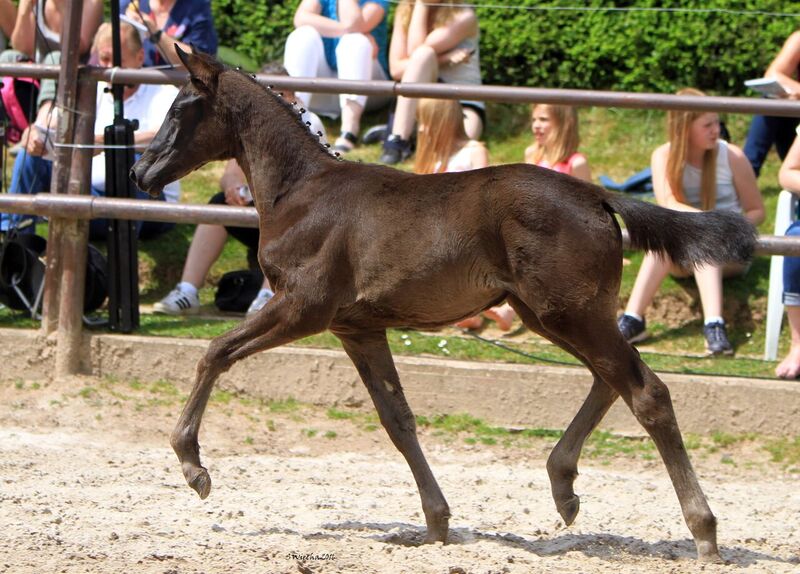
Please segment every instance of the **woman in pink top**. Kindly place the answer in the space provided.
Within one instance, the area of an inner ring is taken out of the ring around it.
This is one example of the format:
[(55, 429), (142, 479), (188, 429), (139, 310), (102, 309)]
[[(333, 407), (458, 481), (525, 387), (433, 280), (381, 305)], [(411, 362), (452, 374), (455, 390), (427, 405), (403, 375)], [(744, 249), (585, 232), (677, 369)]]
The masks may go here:
[(525, 151), (525, 162), (547, 168), (591, 182), (591, 175), (589, 165), (585, 156), (577, 151), (580, 142), (578, 127), (578, 116), (576, 110), (569, 106), (565, 106), (545, 104), (532, 105), (531, 127), (535, 141)]

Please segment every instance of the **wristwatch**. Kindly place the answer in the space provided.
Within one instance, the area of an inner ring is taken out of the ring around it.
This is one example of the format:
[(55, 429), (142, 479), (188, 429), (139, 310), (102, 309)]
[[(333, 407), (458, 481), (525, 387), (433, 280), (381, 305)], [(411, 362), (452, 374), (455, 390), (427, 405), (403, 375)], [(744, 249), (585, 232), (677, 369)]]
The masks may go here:
[(153, 44), (157, 45), (159, 42), (161, 38), (163, 32), (160, 28), (150, 35), (150, 40)]

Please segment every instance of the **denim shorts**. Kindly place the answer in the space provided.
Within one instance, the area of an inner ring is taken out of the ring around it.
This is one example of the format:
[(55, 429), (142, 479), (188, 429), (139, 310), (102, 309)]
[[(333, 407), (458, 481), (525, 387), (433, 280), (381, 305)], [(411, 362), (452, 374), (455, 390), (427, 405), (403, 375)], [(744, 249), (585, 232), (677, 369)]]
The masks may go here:
[[(784, 305), (793, 306), (800, 306), (800, 257), (785, 257), (783, 269), (783, 301)], [(800, 220), (792, 222), (785, 235), (788, 237), (800, 238)]]

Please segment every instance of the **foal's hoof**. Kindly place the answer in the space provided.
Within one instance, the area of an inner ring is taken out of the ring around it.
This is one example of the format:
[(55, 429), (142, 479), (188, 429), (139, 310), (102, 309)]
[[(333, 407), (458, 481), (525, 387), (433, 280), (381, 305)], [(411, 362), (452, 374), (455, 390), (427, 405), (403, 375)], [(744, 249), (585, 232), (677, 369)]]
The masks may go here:
[(184, 474), (188, 484), (191, 488), (195, 490), (201, 499), (207, 498), (211, 489), (211, 480), (207, 470), (203, 467), (193, 467), (184, 469)]
[(698, 554), (698, 560), (702, 562), (709, 563), (723, 564), (724, 562), (719, 553), (716, 543), (708, 541), (696, 541), (696, 543)]
[(449, 516), (444, 516), (446, 517), (429, 522), (426, 536), (423, 542), (425, 544), (432, 544), (438, 542), (440, 542), (446, 545), (449, 528)]
[(562, 518), (567, 526), (570, 526), (574, 521), (580, 509), (580, 499), (577, 495), (573, 495), (567, 501), (557, 505), (557, 509)]

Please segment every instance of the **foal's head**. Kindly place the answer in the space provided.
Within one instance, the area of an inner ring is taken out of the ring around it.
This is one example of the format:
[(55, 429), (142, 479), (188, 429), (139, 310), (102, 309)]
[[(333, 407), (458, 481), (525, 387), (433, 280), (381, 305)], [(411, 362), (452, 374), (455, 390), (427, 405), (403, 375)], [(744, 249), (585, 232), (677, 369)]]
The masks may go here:
[(184, 176), (207, 162), (232, 157), (235, 138), (235, 128), (230, 120), (230, 102), (225, 106), (220, 105), (221, 98), (217, 98), (220, 74), (225, 70), (224, 66), (211, 57), (201, 53), (186, 54), (176, 43), (175, 49), (190, 75), (190, 81), (183, 86), (176, 97), (160, 129), (141, 157), (131, 169), (130, 175), (140, 188), (153, 196), (157, 196), (166, 184)]

